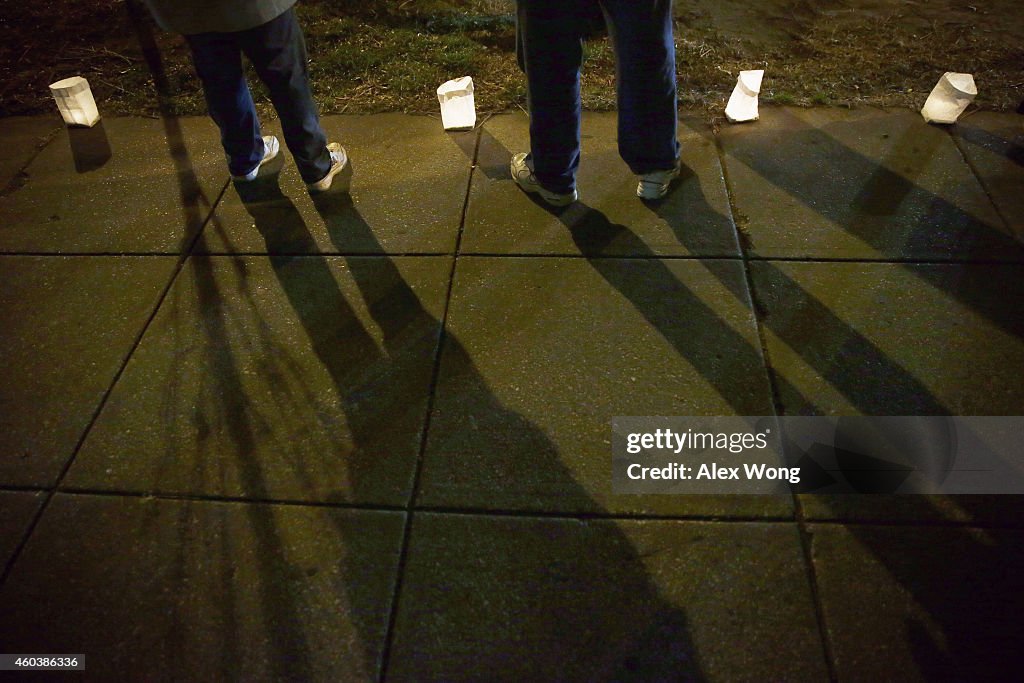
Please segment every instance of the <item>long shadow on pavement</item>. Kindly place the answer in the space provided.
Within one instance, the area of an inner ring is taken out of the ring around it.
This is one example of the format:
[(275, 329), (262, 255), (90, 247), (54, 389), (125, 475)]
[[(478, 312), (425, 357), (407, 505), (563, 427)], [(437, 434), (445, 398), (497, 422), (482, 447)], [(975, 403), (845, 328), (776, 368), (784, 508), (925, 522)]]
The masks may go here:
[[(401, 586), (388, 672), (388, 678), (464, 679), (482, 675), (494, 680), (562, 679), (567, 680), (702, 680), (684, 612), (660, 597), (634, 547), (612, 521), (587, 526), (585, 551), (571, 544), (551, 546), (559, 525), (526, 525), (526, 533), (488, 535), (488, 519), (469, 536), (444, 537), (446, 561), (453, 564), (430, 573), (431, 534), (442, 533), (442, 516), (413, 514), (411, 551)], [(373, 365), (382, 355), (397, 356), (432, 351), (435, 340), (418, 338), (424, 330), (438, 330), (441, 324), (422, 304), (389, 256), (344, 257), (383, 336), (385, 349), (379, 351), (367, 334), (351, 329), (354, 316), (322, 258), (270, 256), (271, 265), (312, 343), (313, 349), (336, 382), (356, 443), (372, 438), (381, 425), (361, 419), (356, 407), (362, 388), (350, 384), (352, 366)], [(479, 412), (489, 420), (475, 428), (492, 436), (496, 448), (504, 438), (525, 439), (543, 452), (543, 461), (552, 472), (560, 471), (568, 497), (588, 497), (561, 466), (555, 446), (530, 422), (504, 406), (492, 393), (458, 340), (448, 333), (443, 339), (446, 363), (484, 404)], [(293, 203), (275, 186), (261, 187), (262, 196), (242, 196), (267, 244), (269, 252), (295, 249), (315, 253), (315, 243)], [(327, 193), (313, 201), (338, 251), (344, 253), (351, 239), (365, 245), (376, 238), (347, 195)], [(524, 590), (542, 592), (548, 600), (534, 609), (500, 609), (501, 598)], [(515, 558), (523, 574), (508, 576), (500, 557)], [(382, 386), (402, 384), (387, 373), (366, 380)], [(469, 557), (484, 573), (470, 576), (460, 568)], [(352, 469), (355, 496), (370, 483)], [(423, 587), (437, 580), (447, 587), (440, 594)], [(517, 638), (528, 633), (548, 633), (548, 638)]]
[[(853, 524), (846, 527), (851, 544), (824, 526), (814, 530), (812, 548), (826, 623), (841, 677), (885, 674), (913, 663), (927, 680), (964, 680), (1019, 669), (1024, 650), (1013, 616), (1023, 608), (1021, 582), (1012, 568), (1021, 560), (1019, 537), (1012, 532), (985, 533), (960, 526), (942, 526), (922, 532), (920, 527), (896, 527)], [(778, 289), (772, 294), (808, 322), (803, 326), (779, 327), (761, 308), (758, 318), (865, 415), (946, 415), (950, 410), (914, 376), (889, 359), (883, 350), (852, 328), (769, 260), (756, 263)], [(1021, 504), (998, 496), (957, 496), (951, 500), (922, 496), (840, 496), (819, 497), (841, 520), (859, 517), (889, 523), (905, 520), (940, 521), (949, 515), (951, 501), (957, 518), (992, 520), (993, 511), (1011, 515)], [(990, 300), (998, 294), (977, 281), (967, 290), (951, 278), (928, 280), (965, 303)], [(888, 593), (898, 607), (895, 614), (886, 609), (868, 609), (878, 619), (874, 629), (864, 629), (853, 619), (869, 619), (862, 610), (879, 599), (878, 586), (890, 580), (899, 585), (898, 594)], [(799, 413), (817, 414), (816, 402), (775, 373), (778, 394)], [(687, 244), (687, 226), (677, 210), (664, 210), (664, 203), (653, 203), (651, 208), (670, 224), (681, 243)], [(911, 657), (890, 659), (860, 653), (900, 650), (891, 643), (902, 634)], [(1020, 316), (987, 316), (1020, 338), (1022, 334)], [(705, 216), (711, 208), (704, 205), (695, 208)], [(920, 190), (897, 186), (896, 191), (908, 192)], [(883, 569), (881, 574), (870, 573), (873, 566)], [(944, 206), (940, 212), (954, 212), (954, 207)], [(591, 216), (591, 222), (601, 223), (601, 216)], [(762, 294), (754, 290), (755, 306)], [(881, 512), (864, 516), (872, 507)], [(868, 670), (856, 668), (866, 660)]]
[[(242, 405), (245, 395), (239, 375), (230, 371), (236, 364), (229, 343), (222, 300), (209, 260), (195, 259), (192, 271), (199, 303), (205, 313), (204, 320), (209, 343), (206, 348), (213, 357), (213, 366), (224, 371), (212, 373), (213, 393), (226, 400), (220, 415), (237, 447), (238, 467), (248, 492), (255, 497), (267, 499), (258, 465), (246, 456), (253, 451), (255, 427), (247, 420), (248, 413)], [(308, 665), (310, 648), (303, 635), (301, 616), (296, 602), (275, 589), (271, 577), (287, 576), (295, 570), (285, 563), (284, 543), (279, 534), (272, 510), (262, 505), (251, 505), (247, 511), (258, 546), (256, 560), (261, 564), (260, 573), (269, 579), (260, 583), (260, 603), (265, 623), (279, 625), (278, 637), (271, 638), (270, 647), (275, 653), (270, 665), (276, 677), (298, 676), (308, 680), (312, 673)], [(169, 90), (158, 47), (141, 6), (132, 0), (126, 6), (155, 82), (168, 146), (178, 172), (183, 205), (186, 209), (186, 237), (200, 230), (204, 220), (200, 206), (212, 212), (213, 204), (203, 195), (191, 165), (178, 118), (171, 113), (168, 103)], [(220, 661), (221, 673), (231, 678), (239, 657), (246, 656), (234, 639), (237, 629), (228, 628), (218, 635), (225, 647)], [(230, 623), (236, 617), (231, 600), (230, 571), (223, 576), (225, 602), (222, 612)], [(188, 509), (185, 505), (179, 516), (182, 533), (189, 534)], [(190, 561), (184, 554), (189, 544), (182, 539), (178, 567), (185, 569)], [(216, 458), (221, 454), (208, 453), (208, 458)], [(188, 626), (178, 623), (178, 632)], [(216, 222), (215, 213), (209, 220)]]
[[(941, 524), (950, 512), (948, 501), (924, 496), (878, 496), (822, 496), (840, 520), (858, 516), (887, 526), (849, 525), (851, 544), (829, 534), (827, 525), (811, 546), (818, 577), (826, 623), (841, 674), (857, 675), (856, 665), (846, 668), (858, 648), (885, 674), (913, 665), (928, 679), (953, 680), (1019, 668), (1022, 647), (1012, 616), (1020, 607), (1020, 582), (1012, 568), (1020, 556), (1014, 533), (988, 535), (966, 527)], [(775, 295), (791, 309), (799, 309), (806, 325), (781, 327), (762, 307), (757, 292), (750, 292), (760, 321), (864, 414), (948, 415), (951, 410), (915, 376), (890, 359), (884, 350), (851, 327), (770, 260), (755, 263), (776, 289)], [(666, 295), (656, 302), (632, 299), (631, 275), (601, 256), (608, 244), (626, 245), (647, 263), (654, 255), (628, 227), (616, 224), (583, 203), (564, 210), (553, 210), (592, 266), (638, 308), (647, 320), (725, 396), (741, 415), (747, 413), (748, 397), (732, 395), (732, 372), (761, 363), (761, 351), (751, 348), (665, 268), (653, 267), (658, 289)], [(909, 196), (929, 207), (920, 220), (905, 231), (904, 248), (926, 245), (935, 220), (958, 228), (970, 253), (1019, 252), (1022, 247), (1008, 236), (844, 146), (821, 131), (812, 131), (813, 143), (825, 148), (824, 159), (841, 158), (845, 167), (870, 178), (851, 203), (867, 218), (853, 221), (800, 179), (800, 169), (787, 169), (776, 161), (776, 139), (739, 157), (770, 180), (880, 250), (892, 247), (890, 236), (880, 232), (870, 216), (885, 216)], [(928, 283), (960, 301), (1017, 338), (1024, 337), (1020, 316), (990, 304), (999, 294), (981, 282), (964, 282), (937, 269), (922, 273)], [(732, 222), (691, 189), (684, 207), (677, 193), (650, 206), (672, 229), (682, 245), (694, 250), (687, 228), (686, 215), (700, 215), (702, 224), (719, 219), (721, 229), (732, 229)], [(990, 497), (960, 497), (953, 502), (956, 519), (989, 519), (1002, 505)], [(776, 393), (797, 413), (816, 414), (825, 409), (775, 372)], [(892, 527), (901, 520), (938, 522), (937, 535), (922, 543), (918, 526)], [(878, 605), (878, 585), (894, 580), (897, 594), (908, 602)], [(851, 606), (879, 617), (875, 629), (865, 629), (843, 608)], [(736, 291), (712, 260), (706, 269), (746, 303), (746, 291)], [(879, 657), (879, 652), (900, 650), (892, 644), (903, 636), (909, 657)], [(677, 323), (681, 316), (697, 322), (682, 334)], [(883, 571), (863, 582), (857, 571), (869, 572), (873, 565)], [(693, 180), (693, 172), (685, 168), (683, 180)], [(492, 138), (488, 142), (499, 150), (502, 143)], [(728, 356), (723, 360), (717, 351), (724, 348)], [(927, 158), (917, 158), (918, 170)], [(508, 178), (501, 165), (493, 167)]]
[[(255, 590), (259, 614), (239, 614), (234, 593), (244, 593), (235, 581), (236, 563), (244, 561), (231, 549), (234, 540), (226, 530), (196, 529), (197, 510), (210, 504), (185, 502), (174, 512), (174, 528), (169, 534), (156, 526), (166, 524), (164, 503), (135, 508), (116, 518), (140, 537), (122, 538), (117, 557), (84, 557), (76, 569), (70, 590), (86, 590), (91, 594), (75, 596), (80, 604), (59, 607), (68, 610), (60, 624), (26, 623), (19, 636), (25, 643), (33, 637), (44, 643), (54, 633), (73, 633), (75, 641), (92, 645), (89, 668), (100, 677), (186, 677), (196, 670), (195, 654), (187, 648), (189, 641), (216, 642), (216, 661), (209, 664), (223, 681), (236, 678), (246, 659), (252, 656), (236, 639), (254, 623), (271, 624), (277, 629), (268, 641), (270, 674), (276, 679), (310, 679), (311, 646), (304, 637), (303, 616), (296, 601), (276, 583), (294, 574), (271, 506), (251, 504), (245, 508), (257, 549), (253, 559), (262, 578)], [(256, 440), (257, 426), (252, 424), (243, 408), (246, 400), (234, 353), (227, 341), (227, 320), (222, 297), (209, 260), (197, 259), (191, 268), (207, 338), (206, 351), (219, 371), (208, 377), (210, 393), (224, 399), (216, 416), (237, 446), (238, 469), (251, 496), (265, 498), (259, 466), (246, 458)], [(166, 145), (176, 171), (184, 226), (180, 252), (183, 263), (215, 204), (203, 193), (193, 168), (180, 122), (169, 108), (162, 62), (155, 41), (140, 7), (132, 1), (127, 5), (145, 57), (156, 80)], [(190, 584), (211, 580), (221, 592), (210, 598), (220, 628), (214, 633), (188, 633), (193, 623), (186, 610), (175, 604), (168, 605), (164, 595), (142, 595), (145, 604), (128, 607), (129, 613), (91, 601), (93, 593), (104, 595), (111, 589), (89, 581), (106, 582), (114, 571), (132, 584), (113, 588), (131, 596), (153, 584), (169, 592), (188, 594)], [(166, 540), (169, 535), (174, 537), (169, 564), (160, 564), (161, 552), (146, 547), (156, 539)], [(93, 143), (84, 167), (103, 161), (103, 142)], [(161, 577), (140, 575), (136, 566), (158, 565)], [(131, 643), (152, 644), (157, 633), (154, 651), (132, 651)], [(220, 557), (208, 544), (219, 535), (225, 543)], [(227, 454), (205, 452), (198, 461), (215, 462)], [(176, 454), (171, 446), (164, 465), (172, 466)], [(129, 562), (131, 566), (110, 567), (112, 561)], [(165, 390), (173, 395), (178, 387), (172, 382)], [(105, 539), (111, 532), (105, 528), (97, 534)], [(164, 665), (177, 667), (169, 671), (155, 669)], [(109, 498), (100, 504), (118, 504)], [(119, 614), (126, 620), (113, 623)]]
[[(989, 534), (958, 526), (941, 526), (922, 541), (916, 527), (899, 528), (851, 525), (848, 545), (825, 528), (811, 541), (826, 622), (840, 675), (860, 674), (857, 652), (891, 649), (894, 628), (904, 628), (908, 659), (867, 657), (876, 664), (875, 674), (914, 664), (927, 679), (956, 680), (1020, 668), (1021, 642), (1012, 621), (1021, 604), (1021, 587), (1011, 567), (1019, 560), (1014, 532)], [(807, 326), (774, 326), (752, 291), (760, 320), (864, 414), (946, 415), (950, 410), (918, 379), (888, 358), (883, 350), (855, 330), (769, 260), (756, 263), (770, 278), (777, 298), (801, 312)], [(712, 311), (662, 267), (655, 274), (666, 297), (656, 302), (632, 300), (646, 318), (721, 391), (728, 392), (731, 372), (760, 360), (760, 354), (735, 336)], [(628, 274), (600, 256), (608, 243), (628, 244), (637, 257), (655, 256), (628, 227), (612, 223), (601, 213), (579, 203), (556, 213), (592, 266), (627, 298), (631, 290)], [(947, 502), (924, 496), (864, 497), (851, 506), (848, 496), (826, 496), (821, 499), (843, 517), (860, 508), (893, 509), (895, 519), (940, 521), (949, 510)], [(937, 274), (928, 281), (976, 310), (1016, 337), (1024, 337), (1020, 316), (992, 311), (992, 288)], [(861, 631), (846, 610), (872, 604), (878, 595), (865, 587), (855, 572), (870, 572), (873, 567), (882, 567), (882, 575), (870, 574), (871, 582), (895, 581), (904, 600), (895, 611), (876, 609), (878, 631)], [(857, 201), (866, 210), (884, 214), (906, 196), (923, 190), (879, 167)], [(958, 215), (957, 208), (934, 197), (932, 213), (909, 235), (909, 242), (924, 238), (929, 220), (950, 217), (980, 233), (979, 243), (1020, 249), (1020, 245), (967, 216)], [(688, 248), (687, 213), (697, 213), (706, 221), (716, 210), (691, 193), (683, 211), (673, 195), (650, 205)], [(1015, 508), (988, 497), (957, 497), (954, 503), (958, 517), (991, 519), (992, 510)], [(775, 373), (776, 390), (788, 406), (808, 415), (819, 412), (814, 401)], [(678, 334), (676, 322), (682, 315), (697, 320), (696, 333)], [(715, 352), (723, 337), (733, 341), (725, 346), (736, 366), (730, 369)], [(743, 415), (745, 398), (723, 393)], [(849, 227), (870, 242), (873, 233), (855, 223)], [(728, 285), (712, 261), (706, 269)], [(800, 187), (797, 195), (811, 199), (810, 188)], [(880, 200), (869, 190), (886, 186)], [(711, 349), (701, 339), (720, 342)], [(873, 560), (867, 560), (857, 548), (864, 548)], [(745, 292), (729, 291), (746, 301)], [(722, 228), (732, 222), (721, 215)]]
[[(781, 135), (761, 132), (746, 133), (726, 150), (725, 162), (732, 158), (750, 168), (759, 176), (885, 256), (902, 261), (913, 260), (913, 254), (940, 248), (953, 261), (1004, 259), (1014, 263), (1024, 260), (1024, 245), (1010, 236), (989, 201), (990, 217), (1001, 224), (993, 225), (914, 182), (928, 167), (943, 140), (953, 146), (952, 140), (928, 128), (922, 136), (909, 127), (893, 144), (886, 157), (880, 161), (865, 156), (820, 128), (808, 126), (784, 110), (775, 110), (774, 115), (792, 129)], [(941, 270), (925, 269), (914, 272), (934, 287), (963, 303), (1017, 338), (1024, 338), (1024, 320), (1011, 306), (990, 306), (991, 293), (977, 287), (962, 287), (958, 281), (944, 277)], [(812, 150), (810, 158), (794, 159), (783, 151), (789, 147)], [(807, 168), (818, 169), (819, 182), (807, 182)], [(685, 226), (680, 225), (677, 233), (683, 240)], [(966, 163), (958, 158), (964, 172), (969, 172)], [(779, 225), (779, 229), (793, 230), (789, 226)]]

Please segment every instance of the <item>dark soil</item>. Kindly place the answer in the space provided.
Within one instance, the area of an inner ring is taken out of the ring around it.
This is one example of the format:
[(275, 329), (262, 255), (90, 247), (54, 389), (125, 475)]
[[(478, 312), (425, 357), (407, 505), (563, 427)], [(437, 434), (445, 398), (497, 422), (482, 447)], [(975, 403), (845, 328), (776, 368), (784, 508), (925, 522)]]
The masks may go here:
[[(1024, 96), (1024, 1), (1011, 0), (692, 0), (675, 4), (681, 105), (703, 107), (712, 115), (720, 113), (741, 69), (765, 68), (762, 101), (806, 105), (870, 105), (918, 108), (944, 71), (973, 72), (980, 91), (976, 108), (1012, 111)], [(303, 0), (298, 7), (309, 47), (314, 85), (323, 113), (397, 111), (436, 113), (435, 87), (451, 77), (474, 76), (478, 109), (485, 112), (525, 106), (525, 87), (514, 58), (515, 33), (513, 0)], [(72, 75), (85, 75), (104, 114), (153, 114), (158, 109), (154, 81), (140, 47), (140, 30), (128, 17), (124, 0), (0, 0), (0, 116), (54, 111), (47, 84)], [(155, 28), (148, 19), (142, 23), (141, 37), (155, 36), (164, 70), (167, 108), (179, 114), (202, 114), (205, 106), (182, 39)], [(614, 107), (614, 57), (606, 38), (600, 34), (588, 42), (584, 72), (585, 106), (593, 110)]]

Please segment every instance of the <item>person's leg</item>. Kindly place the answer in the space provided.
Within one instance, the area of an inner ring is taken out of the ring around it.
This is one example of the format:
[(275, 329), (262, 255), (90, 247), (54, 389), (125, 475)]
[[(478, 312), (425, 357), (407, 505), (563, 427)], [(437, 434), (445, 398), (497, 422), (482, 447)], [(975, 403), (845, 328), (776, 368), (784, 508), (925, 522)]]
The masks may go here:
[(272, 102), (281, 120), (284, 137), (304, 181), (309, 184), (325, 177), (332, 167), (331, 157), (327, 148), (327, 139), (320, 125), (316, 105), (313, 99), (308, 78), (306, 49), (303, 35), (292, 8), (276, 18), (261, 26), (237, 34), (243, 50), (252, 63), (262, 81), (267, 85)]
[(541, 186), (550, 192), (569, 193), (575, 189), (575, 176), (580, 156), (580, 67), (582, 60), (582, 8), (588, 0), (518, 0), (518, 25), (519, 43), (517, 52), (527, 79), (530, 120), (531, 152), (534, 173)]
[(193, 58), (194, 65), (202, 83), (210, 115), (220, 129), (222, 143), (228, 158), (229, 172), (235, 176), (245, 175), (259, 164), (264, 154), (264, 144), (261, 136), (259, 122), (250, 91), (244, 77), (241, 62), (241, 51), (232, 33), (206, 33), (186, 36)]
[(605, 11), (617, 59), (619, 151), (633, 172), (639, 175), (674, 168), (680, 155), (677, 137), (677, 95), (671, 0), (600, 0)]

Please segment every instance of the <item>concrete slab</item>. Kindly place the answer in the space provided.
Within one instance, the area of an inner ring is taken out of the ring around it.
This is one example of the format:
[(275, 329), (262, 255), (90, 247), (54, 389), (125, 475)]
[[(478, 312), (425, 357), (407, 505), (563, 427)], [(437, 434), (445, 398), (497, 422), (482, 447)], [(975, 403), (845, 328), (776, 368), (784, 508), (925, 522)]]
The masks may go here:
[[(340, 141), (348, 151), (354, 170), (351, 188), (352, 205), (326, 222), (316, 211), (286, 149), (282, 148), (281, 188), (299, 210), (313, 237), (304, 253), (454, 253), (472, 162), (477, 132), (445, 133), (439, 119), (398, 114), (365, 116), (329, 116), (321, 120), (330, 140)], [(286, 247), (267, 244), (237, 191), (230, 187), (216, 213), (217, 222), (206, 233), (197, 251), (211, 253), (267, 253)], [(266, 129), (281, 136), (276, 123)], [(367, 225), (372, 232), (361, 238)]]
[(0, 484), (52, 487), (91, 420), (172, 275), (176, 260), (170, 256), (128, 260), (108, 257), (38, 257), (0, 256), (0, 316), (6, 328), (0, 339), (0, 355), (4, 360), (0, 383)]
[(1024, 184), (1024, 117), (1017, 114), (1006, 114), (978, 111), (963, 119), (952, 129), (960, 147), (1017, 239), (1024, 241), (1024, 193), (1020, 192)]
[(192, 680), (376, 680), (390, 607), (403, 528), (401, 513), (350, 511), (323, 508), (58, 495), (52, 502), (0, 593), (0, 613), (5, 624), (19, 624), (5, 633), (5, 646), (12, 652), (85, 652), (89, 678), (97, 680), (150, 680), (171, 677)]
[(757, 124), (722, 128), (721, 136), (728, 179), (734, 202), (737, 225), (747, 238), (751, 254), (764, 257), (796, 257), (862, 259), (995, 260), (1024, 261), (1024, 246), (1013, 239), (946, 129), (929, 125), (915, 112), (884, 112), (869, 108), (855, 110), (774, 108), (768, 107)]
[(955, 528), (814, 526), (812, 547), (824, 617), (834, 653), (839, 680), (890, 680), (896, 673), (902, 681), (961, 680), (998, 680), (1024, 665), (1024, 642), (1018, 620), (1024, 605), (1024, 579), (1018, 569), (1024, 561), (1024, 537), (1021, 532)]
[(458, 262), (421, 483), (420, 505), (575, 512), (615, 512), (729, 516), (792, 515), (790, 496), (612, 496), (610, 490), (612, 418), (617, 415), (769, 415), (772, 403), (740, 262), (642, 259), (516, 258), (463, 257)]
[(37, 492), (17, 491), (0, 491), (0, 568), (5, 567), (12, 557), (18, 545), (24, 536), (32, 519), (42, 502), (42, 494)]
[(19, 190), (0, 198), (0, 213), (5, 219), (0, 231), (0, 252), (88, 253), (179, 253), (198, 231), (228, 178), (217, 129), (208, 118), (184, 118), (165, 121), (139, 118), (105, 118), (92, 129), (63, 129), (27, 168)]
[(779, 396), (786, 414), (967, 415), (1018, 415), (1024, 405), (1024, 388), (1018, 379), (1024, 364), (1024, 267), (1016, 265), (932, 265), (839, 263), (756, 262), (751, 264), (756, 299), (760, 302), (770, 364), (779, 382)]
[(416, 514), (388, 669), (388, 680), (505, 681), (574, 680), (826, 680), (828, 675), (796, 528), (789, 524), (579, 521)]
[[(919, 265), (756, 262), (751, 265), (756, 297), (760, 301), (768, 353), (786, 414), (850, 414), (903, 415), (926, 414), (981, 415), (1019, 414), (1024, 403), (1024, 391), (1017, 380), (1024, 365), (1024, 309), (1016, 303), (1024, 299), (1023, 268), (1012, 265)], [(812, 495), (801, 497), (807, 519), (879, 521), (926, 521), (1004, 525), (1017, 524), (1024, 502), (1019, 496), (952, 496)]]
[(192, 257), (141, 342), (65, 481), (73, 489), (235, 496), (263, 500), (337, 501), (401, 505), (407, 502), (419, 449), (450, 266), (447, 257), (398, 258), (243, 257)]
[(0, 131), (0, 147), (5, 151), (0, 161), (0, 190), (6, 187), (45, 144), (64, 125), (58, 116), (36, 116), (28, 117), (19, 116), (4, 118)]
[[(683, 119), (679, 131), (684, 172), (664, 201), (644, 203), (635, 196), (637, 179), (618, 155), (615, 113), (586, 113), (583, 118), (582, 163), (577, 177), (581, 203), (603, 214), (608, 219), (595, 223), (592, 214), (576, 212), (561, 215), (563, 220), (521, 190), (510, 180), (509, 165), (512, 154), (529, 149), (528, 120), (525, 115), (513, 114), (493, 117), (484, 125), (461, 247), (463, 254), (578, 254), (631, 255), (652, 253), (658, 255), (737, 256), (739, 248), (715, 144), (706, 125), (695, 119)], [(629, 226), (629, 232), (608, 232), (606, 224)]]

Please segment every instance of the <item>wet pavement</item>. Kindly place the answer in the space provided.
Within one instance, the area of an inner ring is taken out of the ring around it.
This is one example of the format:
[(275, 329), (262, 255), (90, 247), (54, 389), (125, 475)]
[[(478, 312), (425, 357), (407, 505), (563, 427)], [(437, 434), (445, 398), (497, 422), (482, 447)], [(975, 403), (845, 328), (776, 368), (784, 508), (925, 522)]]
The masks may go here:
[(1024, 666), (1018, 615), (1024, 607), (1024, 502), (1017, 496), (614, 495), (610, 483), (610, 421), (615, 415), (1024, 415), (1024, 117), (979, 112), (950, 128), (930, 126), (910, 111), (764, 108), (759, 123), (713, 130), (692, 114), (681, 118), (684, 172), (667, 199), (646, 205), (634, 197), (635, 180), (616, 153), (614, 114), (585, 114), (579, 204), (551, 212), (517, 189), (508, 175), (508, 158), (528, 145), (524, 114), (494, 115), (474, 131), (445, 134), (436, 118), (398, 115), (326, 117), (324, 128), (348, 147), (355, 171), (351, 193), (309, 197), (287, 154), (254, 184), (230, 184), (212, 123), (205, 119), (106, 119), (96, 129), (67, 131), (55, 118), (6, 119), (0, 131), (0, 310), (4, 320), (0, 426), (0, 653), (85, 653), (87, 680), (795, 680), (978, 680)]

